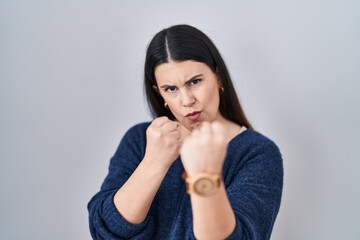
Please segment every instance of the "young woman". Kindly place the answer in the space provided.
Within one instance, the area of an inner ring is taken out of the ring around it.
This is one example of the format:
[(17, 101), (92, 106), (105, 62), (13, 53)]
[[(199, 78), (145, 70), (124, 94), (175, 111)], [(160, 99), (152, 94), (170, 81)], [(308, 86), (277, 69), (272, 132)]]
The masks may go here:
[(144, 83), (147, 99), (154, 118), (152, 122), (137, 124), (126, 133), (110, 163), (109, 172), (99, 191), (88, 204), (90, 228), (93, 239), (269, 239), (280, 205), (283, 182), (283, 171), (282, 158), (278, 147), (269, 139), (252, 129), (241, 107), (226, 66), (219, 52), (209, 38), (199, 30), (188, 25), (176, 25), (161, 31), (154, 36), (147, 49)]

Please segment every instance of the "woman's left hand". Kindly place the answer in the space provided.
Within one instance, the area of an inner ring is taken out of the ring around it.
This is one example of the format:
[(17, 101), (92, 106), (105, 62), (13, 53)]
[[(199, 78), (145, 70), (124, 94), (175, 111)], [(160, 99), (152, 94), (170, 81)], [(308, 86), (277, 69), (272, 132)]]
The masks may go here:
[(196, 174), (201, 172), (214, 173), (221, 173), (223, 164), (226, 154), (227, 147), (226, 134), (225, 130), (221, 124), (217, 122), (203, 122), (197, 129), (193, 130), (190, 136), (185, 139), (182, 146), (180, 150), (181, 159), (188, 176), (192, 176)]

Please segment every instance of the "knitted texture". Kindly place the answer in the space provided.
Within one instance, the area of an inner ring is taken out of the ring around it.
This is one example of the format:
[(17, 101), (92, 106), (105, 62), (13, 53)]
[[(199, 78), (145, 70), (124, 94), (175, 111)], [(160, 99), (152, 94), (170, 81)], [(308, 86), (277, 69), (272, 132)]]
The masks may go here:
[[(88, 205), (90, 231), (93, 239), (162, 239), (195, 239), (193, 231), (190, 197), (186, 192), (185, 185), (181, 175), (184, 170), (180, 157), (173, 163), (166, 175), (154, 199), (146, 219), (141, 224), (132, 224), (126, 221), (116, 209), (113, 200), (114, 195), (129, 178), (144, 157), (146, 145), (146, 130), (150, 123), (148, 122), (136, 125), (128, 130), (121, 141), (117, 150), (110, 162), (109, 171), (99, 191), (90, 201)], [(246, 130), (231, 140), (228, 145), (227, 153), (223, 168), (223, 179), (227, 194), (236, 218), (236, 226), (234, 232), (226, 239), (240, 239), (263, 240), (270, 239), (271, 232), (280, 206), (283, 183), (283, 167), (281, 153), (273, 141), (253, 130)]]

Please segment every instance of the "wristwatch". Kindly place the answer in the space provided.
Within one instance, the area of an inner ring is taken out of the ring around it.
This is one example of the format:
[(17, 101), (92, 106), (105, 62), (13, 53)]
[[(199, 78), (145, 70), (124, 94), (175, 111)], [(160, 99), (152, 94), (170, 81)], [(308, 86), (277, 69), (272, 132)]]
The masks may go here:
[(182, 176), (185, 181), (186, 186), (186, 190), (188, 194), (196, 194), (200, 196), (210, 196), (217, 192), (217, 191), (220, 187), (221, 181), (221, 173), (214, 173), (216, 174), (208, 173), (200, 173), (193, 175), (195, 176), (188, 177), (186, 172), (184, 172)]

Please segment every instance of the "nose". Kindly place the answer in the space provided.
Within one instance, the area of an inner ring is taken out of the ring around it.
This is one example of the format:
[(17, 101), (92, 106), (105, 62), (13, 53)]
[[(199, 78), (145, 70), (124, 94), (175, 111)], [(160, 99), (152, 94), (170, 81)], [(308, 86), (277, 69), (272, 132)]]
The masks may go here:
[(189, 90), (185, 90), (181, 93), (181, 97), (182, 105), (185, 107), (191, 107), (195, 102), (196, 101), (194, 96), (192, 92)]

